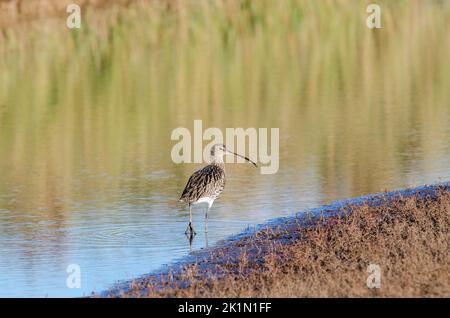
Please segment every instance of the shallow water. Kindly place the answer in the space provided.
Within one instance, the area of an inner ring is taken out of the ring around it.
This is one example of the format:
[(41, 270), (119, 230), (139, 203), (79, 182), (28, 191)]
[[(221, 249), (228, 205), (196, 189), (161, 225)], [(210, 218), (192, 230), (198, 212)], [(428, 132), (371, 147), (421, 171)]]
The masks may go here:
[[(196, 250), (271, 218), (284, 216), (338, 199), (403, 187), (450, 180), (450, 68), (447, 60), (450, 46), (444, 16), (448, 11), (436, 11), (427, 7), (418, 11), (406, 8), (400, 15), (394, 37), (388, 30), (378, 34), (359, 28), (359, 19), (350, 19), (337, 34), (334, 28), (322, 28), (321, 35), (313, 25), (321, 20), (305, 20), (303, 28), (287, 31), (268, 25), (265, 33), (236, 35), (230, 48), (214, 42), (209, 48), (175, 40), (160, 43), (157, 50), (141, 36), (147, 33), (150, 42), (152, 29), (143, 17), (120, 27), (127, 37), (114, 36), (104, 50), (90, 52), (82, 43), (78, 53), (51, 47), (70, 47), (73, 40), (62, 35), (35, 39), (45, 50), (25, 50), (19, 55), (2, 52), (0, 88), (0, 295), (10, 297), (79, 296), (106, 289), (115, 282), (147, 273), (187, 254), (190, 248), (184, 233), (189, 210), (177, 201), (190, 174), (201, 165), (173, 163), (170, 156), (172, 130), (180, 126), (192, 130), (194, 119), (203, 119), (203, 129), (210, 127), (274, 127), (280, 129), (280, 169), (275, 175), (263, 175), (249, 164), (228, 164), (226, 190), (215, 203), (210, 213), (208, 238), (203, 231), (204, 206), (194, 207), (194, 224), (197, 230), (192, 249)], [(67, 267), (77, 263), (81, 270), (81, 289), (71, 289), (66, 287)], [(101, 38), (86, 34), (87, 41), (103, 43)], [(413, 20), (422, 23), (420, 28), (405, 27)], [(336, 21), (350, 18), (336, 11)], [(309, 39), (312, 33), (323, 41)], [(221, 29), (213, 24), (209, 32)], [(101, 60), (100, 67), (91, 60)]]

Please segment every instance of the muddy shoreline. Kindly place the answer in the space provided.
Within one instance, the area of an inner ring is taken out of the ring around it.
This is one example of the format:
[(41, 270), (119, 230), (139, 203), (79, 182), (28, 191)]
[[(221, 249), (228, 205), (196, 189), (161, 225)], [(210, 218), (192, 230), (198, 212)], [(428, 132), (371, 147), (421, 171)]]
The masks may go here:
[(265, 254), (266, 245), (263, 240), (258, 240), (258, 236), (270, 232), (271, 239), (280, 246), (287, 245), (301, 238), (296, 230), (300, 227), (306, 227), (316, 226), (318, 220), (349, 214), (353, 208), (362, 206), (375, 207), (387, 205), (397, 200), (413, 197), (422, 198), (436, 198), (438, 191), (450, 191), (450, 182), (438, 183), (440, 184), (427, 185), (368, 195), (337, 201), (315, 208), (299, 212), (292, 216), (276, 218), (227, 238), (210, 247), (196, 251), (153, 272), (136, 278), (132, 281), (128, 280), (116, 283), (113, 287), (97, 294), (93, 294), (94, 297), (120, 297), (133, 290), (135, 294), (136, 289), (141, 291), (143, 297), (148, 291), (145, 286), (150, 282), (153, 289), (164, 289), (170, 283), (171, 287), (182, 288), (186, 287), (185, 271), (193, 267), (198, 271), (209, 275), (213, 274), (215, 278), (225, 275), (220, 268), (227, 264), (233, 266), (239, 263), (243, 255), (253, 262), (263, 261), (256, 258)]

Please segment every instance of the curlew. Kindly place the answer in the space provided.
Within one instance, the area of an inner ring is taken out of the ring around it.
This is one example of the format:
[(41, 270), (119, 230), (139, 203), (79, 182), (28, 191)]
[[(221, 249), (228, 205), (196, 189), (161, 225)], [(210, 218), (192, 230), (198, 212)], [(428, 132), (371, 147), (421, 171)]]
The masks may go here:
[(227, 154), (231, 154), (243, 158), (257, 167), (256, 163), (246, 157), (230, 151), (222, 144), (215, 144), (211, 149), (211, 163), (203, 168), (193, 173), (189, 179), (179, 200), (181, 202), (187, 203), (189, 206), (189, 223), (185, 232), (185, 234), (196, 235), (192, 223), (192, 205), (203, 203), (208, 203), (208, 208), (205, 214), (205, 232), (207, 232), (207, 227), (208, 213), (214, 201), (220, 195), (224, 188), (226, 180), (224, 162), (223, 158)]

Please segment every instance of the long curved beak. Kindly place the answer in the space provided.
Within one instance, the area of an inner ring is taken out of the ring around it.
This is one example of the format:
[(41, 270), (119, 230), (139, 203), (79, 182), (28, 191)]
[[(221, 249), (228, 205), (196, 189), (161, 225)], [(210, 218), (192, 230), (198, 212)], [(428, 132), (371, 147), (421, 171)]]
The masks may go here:
[(238, 154), (227, 150), (228, 153), (242, 158), (251, 163), (256, 167), (258, 167), (256, 163), (248, 158), (244, 156)]

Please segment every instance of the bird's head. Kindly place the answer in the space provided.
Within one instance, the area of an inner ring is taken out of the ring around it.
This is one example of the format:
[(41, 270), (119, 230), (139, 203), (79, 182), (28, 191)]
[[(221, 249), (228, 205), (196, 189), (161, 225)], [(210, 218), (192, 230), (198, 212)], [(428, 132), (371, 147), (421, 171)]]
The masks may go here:
[(223, 162), (223, 156), (227, 155), (228, 154), (234, 155), (242, 158), (251, 163), (256, 167), (258, 167), (256, 163), (248, 158), (228, 150), (224, 144), (215, 144), (211, 149), (211, 156), (214, 162)]

